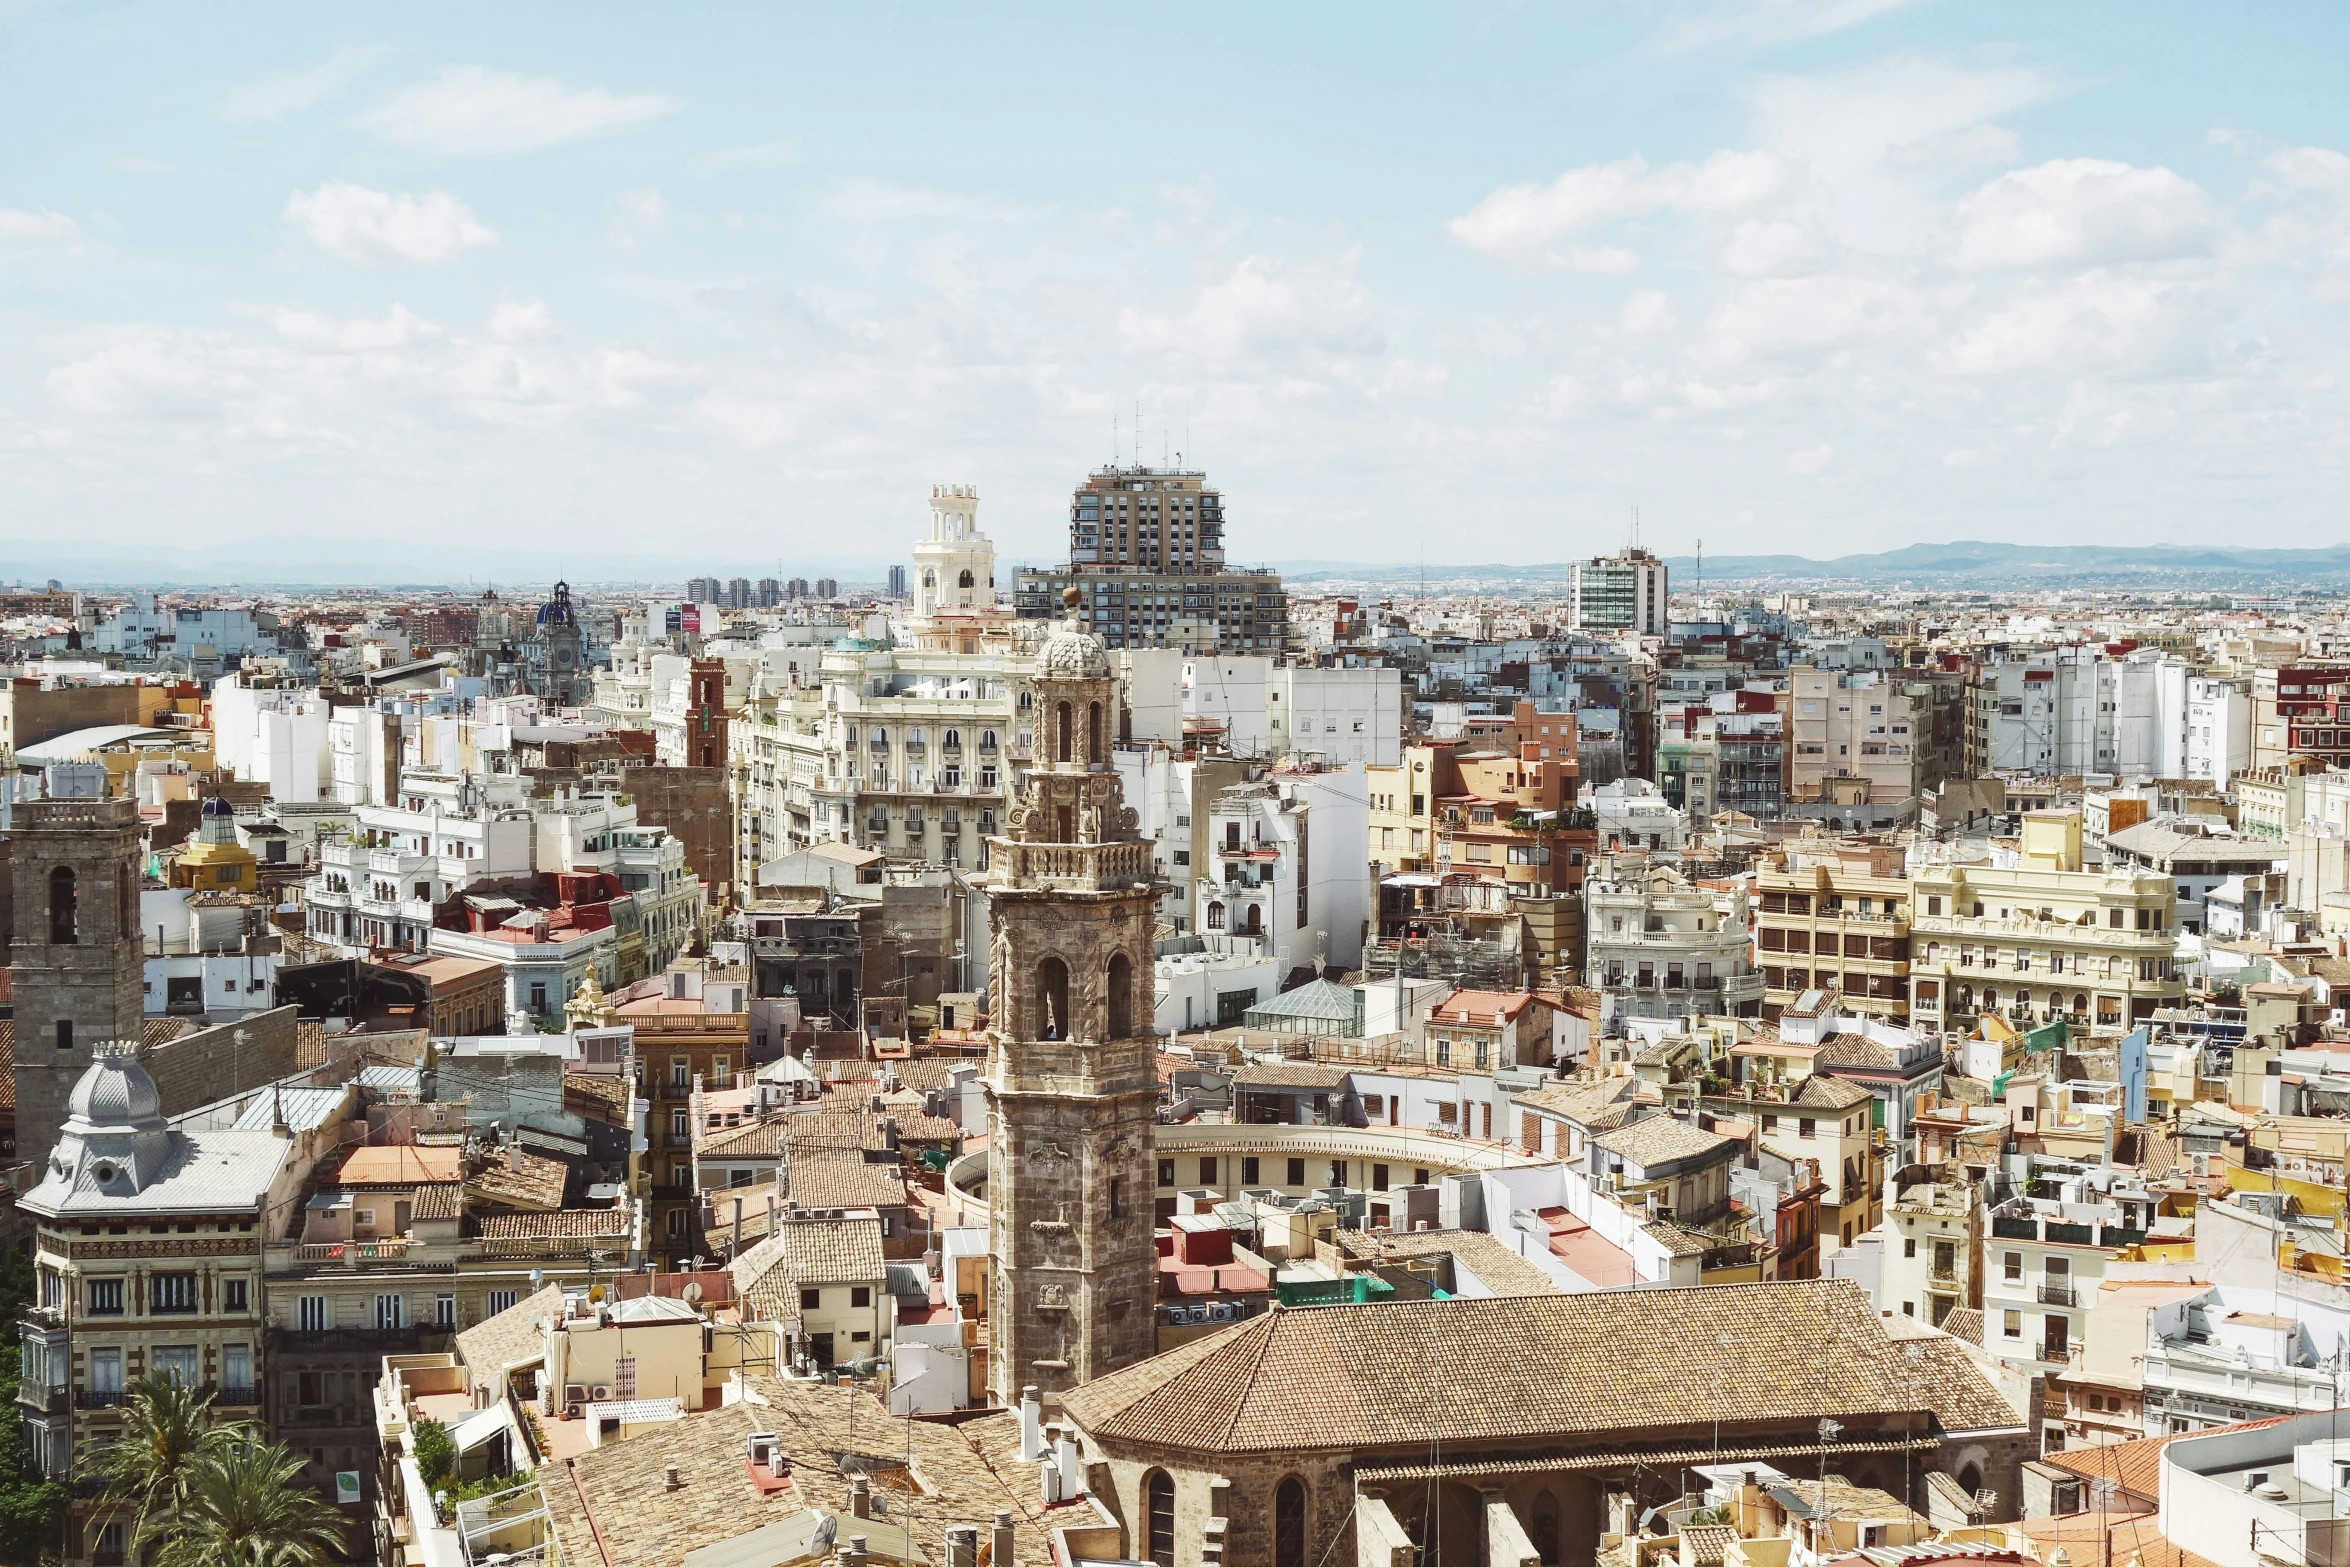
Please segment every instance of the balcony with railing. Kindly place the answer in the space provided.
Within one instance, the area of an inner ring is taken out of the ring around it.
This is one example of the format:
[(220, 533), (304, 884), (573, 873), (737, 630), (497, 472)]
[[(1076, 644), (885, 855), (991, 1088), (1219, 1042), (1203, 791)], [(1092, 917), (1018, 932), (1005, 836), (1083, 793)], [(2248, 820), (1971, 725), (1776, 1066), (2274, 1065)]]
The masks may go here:
[(2068, 1282), (2052, 1282), (2044, 1280), (2038, 1288), (2037, 1297), (2039, 1304), (2072, 1307), (2078, 1304), (2075, 1288)]

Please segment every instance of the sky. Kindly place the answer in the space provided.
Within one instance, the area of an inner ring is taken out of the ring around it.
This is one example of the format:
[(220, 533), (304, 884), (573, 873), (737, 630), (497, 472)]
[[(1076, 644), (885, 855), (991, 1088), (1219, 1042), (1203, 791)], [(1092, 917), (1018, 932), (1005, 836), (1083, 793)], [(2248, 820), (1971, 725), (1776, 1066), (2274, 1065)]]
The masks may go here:
[(1064, 551), (1070, 487), (1113, 458), (1201, 466), (1225, 493), (1233, 561), (1557, 562), (1639, 541), (1664, 553), (1836, 555), (1932, 541), (2333, 545), (2350, 423), (2350, 100), (2337, 89), (2350, 7), (1913, 0), (1607, 0), (1557, 5), (1054, 7), (0, 4), (0, 551), (61, 541), (124, 552), (286, 538), (411, 546), (428, 566), (473, 546), (707, 557), (715, 568), (903, 556), (933, 483), (976, 484), (982, 524), (1010, 560)]

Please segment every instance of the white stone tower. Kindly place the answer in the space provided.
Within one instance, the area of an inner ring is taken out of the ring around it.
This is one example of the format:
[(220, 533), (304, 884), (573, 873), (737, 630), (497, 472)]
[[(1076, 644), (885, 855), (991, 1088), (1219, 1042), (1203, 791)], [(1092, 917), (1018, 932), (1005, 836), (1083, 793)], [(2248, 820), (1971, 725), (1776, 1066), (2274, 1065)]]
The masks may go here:
[(992, 614), (995, 605), (994, 552), (993, 542), (977, 530), (975, 517), (978, 500), (975, 485), (934, 485), (930, 494), (931, 532), (914, 546), (914, 620), (925, 623), (943, 614)]

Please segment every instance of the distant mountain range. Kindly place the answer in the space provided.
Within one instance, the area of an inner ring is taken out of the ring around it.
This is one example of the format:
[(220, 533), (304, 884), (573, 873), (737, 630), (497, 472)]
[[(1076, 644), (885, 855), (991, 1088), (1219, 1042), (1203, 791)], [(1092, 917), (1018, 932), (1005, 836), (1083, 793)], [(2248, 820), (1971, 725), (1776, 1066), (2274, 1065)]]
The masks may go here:
[[(706, 554), (596, 552), (492, 546), (462, 549), (404, 541), (264, 537), (193, 547), (107, 547), (69, 540), (0, 541), (0, 579), (37, 584), (53, 577), (71, 586), (96, 588), (487, 587), (529, 592), (562, 576), (581, 587), (679, 585), (692, 575), (763, 577), (777, 571), (772, 558), (754, 563), (715, 549)], [(2258, 549), (2217, 546), (2043, 546), (1983, 541), (1957, 541), (1823, 559), (1788, 554), (1708, 555), (1701, 565), (1706, 584), (1959, 588), (2110, 586), (2155, 589), (2350, 588), (2350, 544), (2314, 549)], [(1270, 563), (1303, 588), (1359, 584), (1398, 588), (1536, 587), (1566, 582), (1573, 563), (1356, 563), (1317, 557)], [(830, 554), (790, 556), (787, 574), (868, 587), (882, 582), (888, 562), (879, 558)], [(1675, 587), (1686, 589), (1698, 579), (1698, 560), (1668, 556)], [(1008, 558), (999, 570), (1007, 583), (1016, 567)]]
[[(1955, 541), (1819, 560), (1797, 555), (1707, 555), (1702, 562), (1703, 581), (1718, 584), (1844, 584), (1925, 588), (2054, 585), (2073, 587), (2104, 585), (2191, 590), (2201, 587), (2350, 586), (2350, 544), (2316, 549), (2242, 549), (2217, 546), (2039, 546), (1986, 541)], [(1574, 563), (1449, 565), (1350, 566), (1318, 562), (1279, 563), (1286, 576), (1300, 583), (1354, 581), (1407, 586), (1424, 579), (1432, 585), (1473, 581), (1529, 584), (1567, 581)], [(1692, 556), (1666, 557), (1677, 590), (1695, 583), (1701, 563)]]

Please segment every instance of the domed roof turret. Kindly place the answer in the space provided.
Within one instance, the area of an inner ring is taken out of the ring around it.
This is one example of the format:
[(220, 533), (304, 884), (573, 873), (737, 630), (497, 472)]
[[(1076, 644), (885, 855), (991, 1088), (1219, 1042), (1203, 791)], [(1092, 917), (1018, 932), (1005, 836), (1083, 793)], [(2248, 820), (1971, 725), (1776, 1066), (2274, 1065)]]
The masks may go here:
[(537, 611), (536, 622), (541, 625), (572, 624), (574, 616), (568, 584), (564, 581), (558, 581), (554, 587), (553, 597)]
[(1105, 643), (1080, 620), (1082, 594), (1073, 586), (1064, 589), (1063, 601), (1068, 613), (1038, 653), (1037, 672), (1039, 679), (1098, 680), (1110, 678), (1112, 672)]
[(153, 1081), (135, 1057), (126, 1050), (96, 1055), (69, 1097), (68, 1119), (87, 1123), (89, 1129), (136, 1129), (146, 1123), (160, 1123), (160, 1096)]

